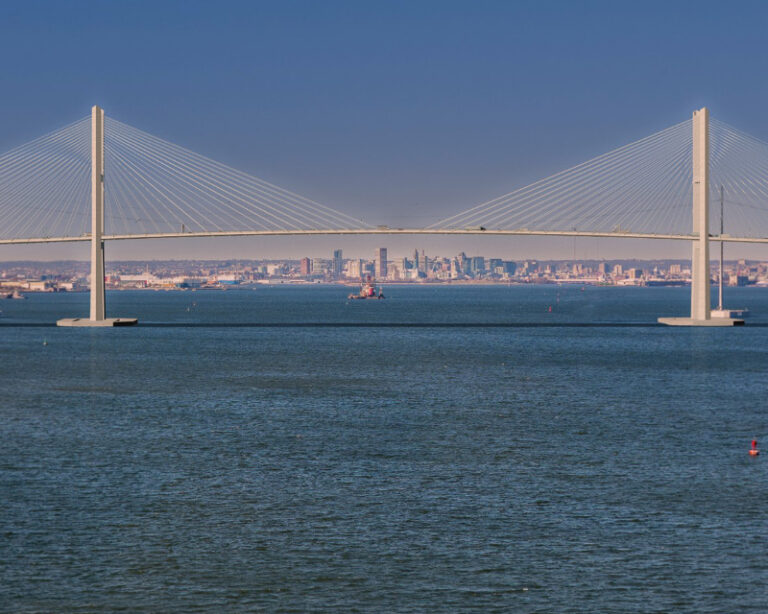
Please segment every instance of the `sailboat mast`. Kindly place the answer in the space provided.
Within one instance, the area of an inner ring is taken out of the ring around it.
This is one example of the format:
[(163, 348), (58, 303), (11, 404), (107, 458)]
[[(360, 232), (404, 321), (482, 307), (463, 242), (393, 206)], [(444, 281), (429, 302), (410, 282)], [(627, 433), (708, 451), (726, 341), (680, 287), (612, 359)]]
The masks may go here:
[(718, 293), (719, 300), (718, 309), (723, 310), (723, 267), (724, 245), (722, 238), (724, 230), (724, 194), (723, 187), (721, 184), (720, 189), (720, 250), (719, 273), (719, 295)]

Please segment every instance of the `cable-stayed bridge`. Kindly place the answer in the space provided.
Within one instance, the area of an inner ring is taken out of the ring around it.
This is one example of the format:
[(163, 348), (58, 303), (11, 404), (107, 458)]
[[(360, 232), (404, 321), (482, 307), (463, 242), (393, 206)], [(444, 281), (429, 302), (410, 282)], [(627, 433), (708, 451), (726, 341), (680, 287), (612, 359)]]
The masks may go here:
[[(107, 319), (104, 312), (104, 240), (224, 236), (385, 234), (436, 235), (464, 234), (603, 237), (683, 240), (693, 242), (692, 317), (662, 320), (669, 324), (733, 325), (733, 321), (709, 318), (709, 241), (768, 243), (768, 144), (710, 117), (704, 108), (688, 120), (422, 228), (393, 228), (376, 226), (178, 146), (113, 119), (96, 106), (89, 116), (0, 155), (0, 244), (91, 241), (91, 318), (62, 321), (71, 325), (114, 325), (119, 319)], [(727, 206), (727, 234), (710, 235), (710, 216), (719, 220), (720, 208), (708, 206), (715, 199)]]

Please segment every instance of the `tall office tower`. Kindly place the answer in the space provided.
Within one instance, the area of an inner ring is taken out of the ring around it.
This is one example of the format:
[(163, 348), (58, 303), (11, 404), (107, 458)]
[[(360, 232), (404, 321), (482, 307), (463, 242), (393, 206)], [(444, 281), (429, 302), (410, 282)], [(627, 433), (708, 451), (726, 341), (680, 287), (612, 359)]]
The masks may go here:
[(417, 271), (421, 271), (420, 264), (420, 259), (418, 251), (418, 249), (414, 249), (414, 267)]
[(460, 268), (461, 272), (464, 274), (471, 274), (470, 264), (470, 260), (464, 252), (460, 252), (457, 258)]
[(307, 257), (301, 258), (300, 271), (300, 275), (305, 276), (309, 276), (311, 273), (311, 260)]
[(485, 258), (481, 256), (470, 257), (470, 269), (472, 273), (476, 275), (481, 274), (485, 272)]
[(376, 268), (375, 273), (378, 278), (383, 279), (387, 278), (387, 248), (378, 248), (378, 256), (376, 259)]
[(343, 259), (342, 256), (342, 249), (338, 249), (333, 251), (332, 270), (332, 274), (334, 278), (338, 278), (341, 276)]
[(506, 274), (511, 276), (515, 274), (517, 266), (514, 261), (503, 261), (502, 265)]

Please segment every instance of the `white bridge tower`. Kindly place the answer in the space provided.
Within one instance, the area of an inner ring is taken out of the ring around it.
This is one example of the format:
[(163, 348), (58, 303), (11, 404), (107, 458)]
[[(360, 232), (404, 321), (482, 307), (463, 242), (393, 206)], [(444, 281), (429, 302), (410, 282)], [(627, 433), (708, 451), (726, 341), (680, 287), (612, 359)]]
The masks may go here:
[(721, 317), (711, 318), (711, 294), (709, 244), (710, 240), (709, 227), (709, 116), (707, 107), (693, 112), (692, 125), (692, 208), (693, 232), (695, 237), (692, 242), (691, 314), (689, 318), (657, 318), (660, 323), (677, 326), (731, 326), (743, 324), (743, 320)]
[(136, 324), (137, 320), (133, 318), (105, 318), (105, 277), (104, 254), (104, 204), (105, 200), (104, 183), (105, 172), (104, 159), (104, 110), (97, 106), (93, 106), (91, 118), (91, 263), (90, 286), (90, 319), (78, 318), (63, 319), (56, 322), (58, 326), (99, 327), (123, 326)]

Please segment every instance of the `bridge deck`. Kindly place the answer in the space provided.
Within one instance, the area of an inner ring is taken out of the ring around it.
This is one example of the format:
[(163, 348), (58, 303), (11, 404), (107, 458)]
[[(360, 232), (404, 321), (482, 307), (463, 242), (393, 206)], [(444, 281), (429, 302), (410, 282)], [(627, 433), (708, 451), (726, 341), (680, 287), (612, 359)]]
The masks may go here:
[[(301, 236), (352, 235), (431, 235), (440, 236), (463, 235), (576, 237), (636, 239), (678, 240), (692, 241), (698, 237), (691, 234), (668, 234), (624, 232), (570, 231), (542, 231), (522, 229), (514, 230), (492, 229), (436, 229), (384, 228), (380, 227), (373, 229), (282, 230), (188, 232), (143, 234), (124, 234), (104, 235), (104, 240), (127, 240), (250, 236)], [(42, 237), (7, 239), (0, 239), (0, 245), (78, 242), (90, 241), (90, 234), (73, 237)], [(709, 237), (711, 241), (742, 243), (768, 243), (768, 237), (740, 237), (723, 234)]]

